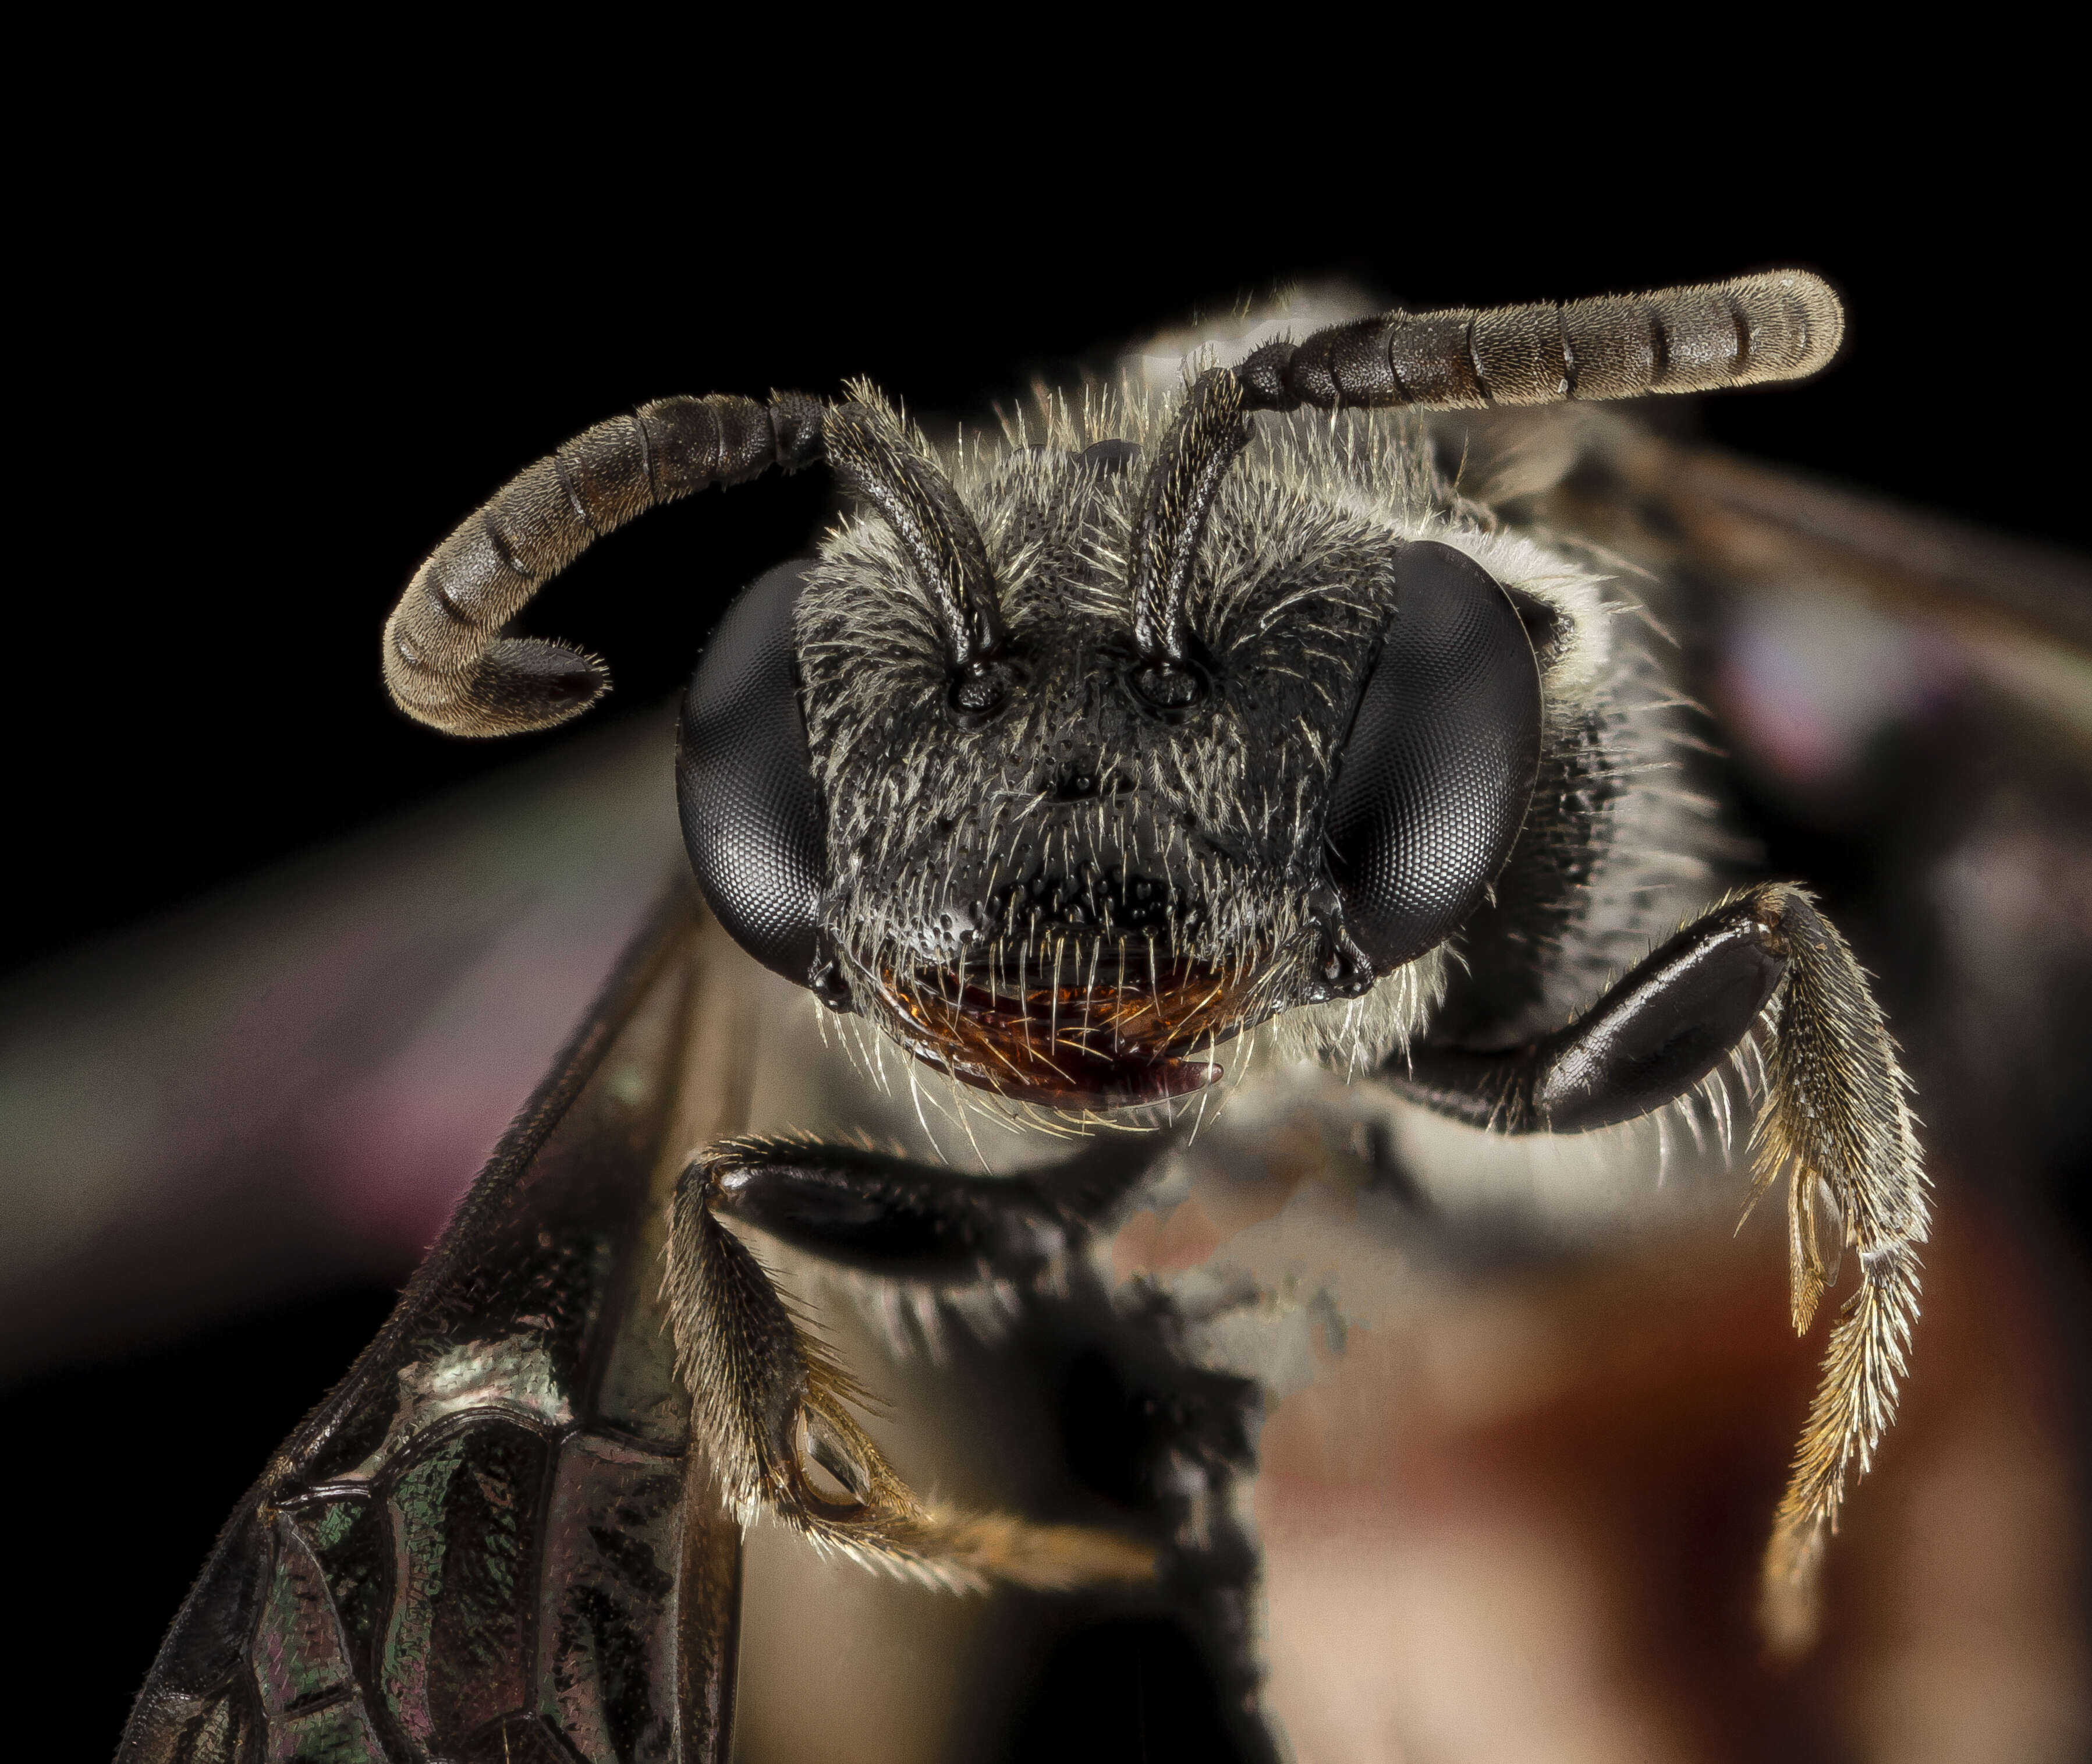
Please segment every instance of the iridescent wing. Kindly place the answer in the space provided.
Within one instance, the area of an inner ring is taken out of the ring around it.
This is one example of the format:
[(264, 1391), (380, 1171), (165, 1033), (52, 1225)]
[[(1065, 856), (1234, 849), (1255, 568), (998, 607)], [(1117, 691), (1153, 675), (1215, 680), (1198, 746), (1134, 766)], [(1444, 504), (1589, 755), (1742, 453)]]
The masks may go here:
[(646, 1761), (724, 1759), (731, 1729), (741, 1543), (690, 1442), (688, 1398), (676, 1384), (659, 1297), (666, 1199), (688, 1145), (732, 1131), (746, 1075), (691, 1056), (698, 1046), (730, 1048), (733, 988), (706, 984), (719, 947), (685, 884), (655, 912), (548, 1076), (508, 1131), (381, 1333), (333, 1393), (286, 1442), (228, 1522), (161, 1649), (121, 1744), (119, 1764), (247, 1764), (249, 1760)]

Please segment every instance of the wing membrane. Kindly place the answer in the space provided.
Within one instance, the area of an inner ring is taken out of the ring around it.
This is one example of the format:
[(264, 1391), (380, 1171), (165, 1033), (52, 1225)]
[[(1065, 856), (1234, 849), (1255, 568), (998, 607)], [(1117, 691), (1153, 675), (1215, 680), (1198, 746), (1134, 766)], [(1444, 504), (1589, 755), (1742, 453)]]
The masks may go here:
[(280, 1449), (228, 1523), (154, 1662), (119, 1750), (119, 1764), (246, 1764), (247, 1760), (645, 1761), (723, 1758), (730, 1729), (740, 1538), (709, 1489), (709, 1468), (694, 1452), (658, 1299), (667, 1193), (689, 1144), (737, 1130), (746, 1078), (693, 1053), (744, 1044), (713, 1018), (733, 1010), (733, 987), (703, 984), (720, 945), (686, 886), (659, 908), (545, 1083), (518, 1117), (384, 1328), (342, 1382)]
[(1954, 521), (1706, 447), (1657, 443), (1637, 460), (1634, 487), (1667, 516), (1705, 573), (1748, 580), (1803, 568), (1848, 582), (1895, 610), (1928, 616), (1949, 625), (2014, 630), (2026, 638), (2092, 654), (2092, 569), (2084, 559), (2038, 544), (1979, 530)]

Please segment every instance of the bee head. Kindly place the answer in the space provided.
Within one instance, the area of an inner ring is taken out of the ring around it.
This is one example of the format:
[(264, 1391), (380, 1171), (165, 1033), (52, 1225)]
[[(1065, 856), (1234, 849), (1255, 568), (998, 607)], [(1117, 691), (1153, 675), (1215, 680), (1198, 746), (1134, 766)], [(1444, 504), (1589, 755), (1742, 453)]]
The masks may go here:
[(1013, 1100), (1074, 1109), (1159, 1100), (1209, 1083), (1225, 1044), (1268, 1018), (1367, 998), (1418, 1000), (1449, 937), (1479, 903), (1518, 837), (1538, 761), (1540, 675), (1518, 611), (1483, 568), (1449, 546), (1409, 537), (1292, 457), (1290, 430), (1254, 445), (1240, 380), (1224, 370), (1205, 375), (1169, 409), (1101, 397), (1086, 425), (1060, 413), (1043, 445), (971, 445), (943, 460), (867, 387), (827, 413), (825, 451), (859, 505), (824, 541), (818, 562), (772, 573), (730, 612), (685, 700), (679, 772), (687, 841), (707, 897), (745, 948), (836, 1006), (862, 1010), (914, 1055)]

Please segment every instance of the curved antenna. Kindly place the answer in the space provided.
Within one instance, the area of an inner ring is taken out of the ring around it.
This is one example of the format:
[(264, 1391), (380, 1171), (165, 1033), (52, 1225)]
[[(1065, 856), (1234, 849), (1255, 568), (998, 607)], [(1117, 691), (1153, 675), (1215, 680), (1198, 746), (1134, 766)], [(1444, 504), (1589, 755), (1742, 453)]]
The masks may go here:
[(980, 533), (944, 473), (914, 447), (885, 413), (870, 404), (853, 401), (832, 409), (826, 421), (825, 447), (829, 464), (852, 491), (870, 504), (900, 540), (943, 625), (945, 646), (955, 671), (965, 673), (998, 654), (1007, 635)]
[(1279, 340), (1256, 350), (1238, 367), (1247, 409), (1282, 410), (1403, 406), (1430, 410), (1513, 406), (1714, 391), (1807, 377), (1829, 364), (1843, 339), (1843, 306), (1828, 283), (1809, 272), (1785, 269), (1722, 282), (1568, 302), (1414, 313), (1394, 312), (1319, 331), (1298, 344)]
[(549, 727), (580, 714), (609, 686), (608, 672), (599, 660), (562, 642), (504, 636), (504, 628), (550, 579), (576, 560), (591, 542), (656, 506), (715, 485), (744, 482), (775, 465), (793, 472), (818, 457), (826, 407), (802, 392), (773, 393), (767, 405), (733, 395), (667, 398), (592, 428), (516, 475), (440, 543), (417, 570), (385, 627), (383, 655), (386, 684), (395, 703), (417, 720), (451, 733), (486, 737)]
[(1128, 573), (1135, 638), (1143, 658), (1156, 668), (1180, 671), (1188, 659), (1190, 633), (1186, 609), (1192, 566), (1221, 478), (1249, 437), (1243, 417), (1244, 385), (1236, 372), (1214, 369), (1195, 382), (1159, 445), (1143, 492)]

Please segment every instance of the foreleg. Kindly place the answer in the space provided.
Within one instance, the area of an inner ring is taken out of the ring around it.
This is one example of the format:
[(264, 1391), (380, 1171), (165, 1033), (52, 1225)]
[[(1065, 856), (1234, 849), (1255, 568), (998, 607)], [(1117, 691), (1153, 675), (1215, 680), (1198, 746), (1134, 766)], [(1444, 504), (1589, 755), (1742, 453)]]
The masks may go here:
[(832, 1260), (886, 1275), (952, 1288), (984, 1280), (1034, 1281), (1048, 1270), (1091, 1220), (1125, 1191), (1153, 1154), (1109, 1144), (1045, 1179), (970, 1178), (876, 1153), (804, 1142), (750, 1140), (717, 1146), (692, 1162), (679, 1183), (673, 1208), (668, 1286), (681, 1373), (692, 1396), (694, 1422), (709, 1448), (730, 1505), (745, 1524), (763, 1507), (824, 1546), (947, 1585), (976, 1585), (993, 1577), (1040, 1588), (1149, 1579), (1154, 1551), (1132, 1539), (1082, 1528), (1035, 1526), (1009, 1515), (969, 1514), (923, 1503), (894, 1472), (851, 1412), (867, 1395), (781, 1295), (755, 1255), (724, 1221), (731, 1217)]
[(1788, 1176), (1792, 1312), (1798, 1333), (1807, 1329), (1827, 1282), (1814, 1217), (1819, 1183), (1835, 1201), (1861, 1274), (1835, 1327), (1766, 1562), (1763, 1619), (1776, 1645), (1797, 1649), (1813, 1636), (1820, 1562), (1854, 1465), (1863, 1474), (1893, 1414), (1919, 1292), (1917, 1246), (1926, 1239), (1930, 1214), (1904, 1079), (1882, 1018), (1847, 945), (1799, 887), (1777, 884), (1758, 886), (1717, 907), (1657, 950), (1574, 1023), (1535, 1044), (1495, 1053), (1422, 1047), (1390, 1079), (1432, 1109), (1504, 1132), (1580, 1131), (1644, 1115), (1684, 1095), (1762, 1023), (1766, 1034), (1766, 1090), (1753, 1129), (1753, 1204), (1783, 1174)]

